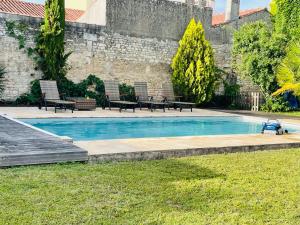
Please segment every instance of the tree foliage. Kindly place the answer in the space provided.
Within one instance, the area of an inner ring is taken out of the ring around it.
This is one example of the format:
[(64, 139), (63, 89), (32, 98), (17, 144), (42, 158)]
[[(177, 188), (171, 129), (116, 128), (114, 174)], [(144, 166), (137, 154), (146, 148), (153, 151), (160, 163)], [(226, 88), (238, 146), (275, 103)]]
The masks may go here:
[(59, 81), (64, 79), (65, 75), (67, 71), (67, 59), (70, 53), (66, 54), (64, 52), (64, 40), (65, 18), (65, 13), (64, 0), (47, 0), (45, 4), (45, 17), (44, 22), (41, 28), (40, 34), (37, 39), (37, 43), (36, 50), (39, 56), (37, 60), (38, 66), (42, 70), (44, 79), (55, 80)]
[(300, 40), (300, 1), (298, 0), (272, 0), (271, 5), (271, 12), (274, 16), (275, 30), (278, 34), (279, 33), (286, 35), (288, 39), (295, 40)]
[(254, 84), (260, 87), (261, 92), (267, 97), (276, 90), (277, 86), (275, 73), (277, 65), (278, 66), (285, 54), (285, 48), (282, 48), (286, 42), (283, 36), (279, 35), (272, 35), (272, 28), (265, 23), (260, 21), (259, 22), (251, 23), (245, 25), (239, 30), (234, 33), (234, 43), (232, 52), (233, 54), (233, 68), (242, 76), (250, 78)]
[(300, 42), (296, 42), (291, 44), (288, 48), (286, 57), (283, 60), (279, 66), (277, 70), (277, 74), (276, 75), (278, 83), (281, 88), (276, 91), (273, 95), (276, 96), (282, 94), (283, 94), (287, 91), (292, 91), (295, 95), (300, 96)]
[(203, 27), (200, 22), (196, 23), (197, 22), (192, 18), (180, 42), (178, 50), (172, 62), (171, 67), (173, 71), (172, 79), (176, 93), (183, 96), (187, 100), (192, 100), (199, 104), (210, 100), (213, 94), (216, 80), (214, 60), (212, 47), (209, 42), (205, 39), (205, 35)]

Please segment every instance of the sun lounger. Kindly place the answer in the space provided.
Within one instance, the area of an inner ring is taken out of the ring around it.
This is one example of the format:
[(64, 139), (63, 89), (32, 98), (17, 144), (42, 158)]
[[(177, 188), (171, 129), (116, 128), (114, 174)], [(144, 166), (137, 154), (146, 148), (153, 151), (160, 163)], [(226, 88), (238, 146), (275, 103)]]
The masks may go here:
[(132, 102), (123, 100), (122, 101), (120, 97), (125, 97), (124, 95), (120, 95), (119, 88), (119, 83), (118, 81), (110, 80), (108, 81), (104, 81), (105, 90), (106, 100), (107, 100), (109, 109), (111, 110), (111, 106), (113, 105), (117, 105), (119, 108), (120, 113), (123, 109), (133, 108), (133, 112), (135, 112), (135, 108), (137, 104), (136, 102)]
[(164, 113), (165, 111), (165, 107), (167, 104), (167, 103), (160, 101), (154, 100), (154, 98), (153, 96), (149, 96), (148, 91), (147, 82), (135, 82), (134, 84), (136, 99), (137, 97), (138, 106), (139, 104), (140, 109), (145, 105), (153, 112), (154, 109), (159, 108), (163, 109)]
[[(180, 113), (183, 109), (184, 108), (190, 108), (190, 109), (192, 113), (193, 108), (195, 105), (195, 103), (189, 102), (184, 102), (180, 101), (180, 98), (183, 96), (175, 96), (174, 93), (173, 87), (172, 83), (163, 83), (162, 85), (163, 93), (163, 97), (165, 102), (171, 105), (176, 109), (178, 108), (180, 109)], [(179, 100), (176, 100), (177, 99)]]
[(56, 81), (40, 80), (40, 85), (42, 94), (42, 98), (41, 107), (43, 104), (47, 112), (47, 107), (52, 106), (55, 108), (55, 114), (57, 110), (58, 109), (68, 109), (72, 110), (72, 114), (73, 112), (75, 107), (75, 103), (71, 101), (66, 101), (61, 99), (59, 94)]

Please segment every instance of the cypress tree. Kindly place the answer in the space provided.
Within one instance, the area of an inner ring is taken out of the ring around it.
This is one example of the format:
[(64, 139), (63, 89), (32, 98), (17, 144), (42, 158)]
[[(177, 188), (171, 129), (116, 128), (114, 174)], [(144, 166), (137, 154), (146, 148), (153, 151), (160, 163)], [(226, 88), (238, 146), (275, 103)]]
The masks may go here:
[(65, 20), (65, 13), (64, 0), (47, 0), (45, 4), (45, 15), (44, 22), (41, 28), (40, 34), (37, 41), (37, 52), (39, 56), (38, 64), (44, 75), (43, 78), (46, 79), (61, 81), (65, 77), (66, 73), (66, 62), (69, 55), (64, 53), (64, 42)]
[(194, 101), (199, 104), (210, 100), (214, 92), (216, 78), (214, 61), (213, 50), (209, 42), (205, 38), (205, 33), (202, 24), (192, 19), (187, 27), (183, 36), (179, 43), (179, 47), (171, 65), (173, 71), (172, 80), (176, 94), (183, 96), (187, 100)]

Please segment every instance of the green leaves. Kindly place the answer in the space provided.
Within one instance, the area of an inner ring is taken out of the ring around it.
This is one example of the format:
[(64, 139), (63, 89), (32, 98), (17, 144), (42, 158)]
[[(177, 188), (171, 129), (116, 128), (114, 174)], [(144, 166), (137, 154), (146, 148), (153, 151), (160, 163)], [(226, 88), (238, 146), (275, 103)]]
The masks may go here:
[(64, 37), (65, 21), (65, 17), (64, 0), (47, 0), (45, 4), (45, 17), (43, 25), (41, 27), (41, 31), (37, 41), (36, 51), (40, 58), (37, 62), (39, 67), (42, 71), (44, 75), (43, 79), (56, 80), (58, 81), (63, 79), (66, 74), (68, 69), (67, 64), (67, 59), (71, 53), (64, 54)]
[(216, 79), (213, 52), (211, 45), (205, 38), (204, 30), (201, 23), (197, 23), (193, 18), (187, 27), (182, 39), (179, 43), (179, 47), (177, 52), (173, 59), (171, 66), (173, 71), (172, 78), (175, 90), (179, 96), (184, 96), (185, 100), (189, 100), (194, 101), (199, 104), (210, 100), (214, 91), (215, 83)]
[(258, 21), (260, 22), (250, 23), (245, 25), (239, 30), (235, 32), (232, 52), (233, 58), (233, 68), (239, 75), (250, 78), (253, 83), (260, 87), (262, 93), (266, 96), (268, 96), (277, 89), (277, 85), (275, 73), (276, 68), (285, 54), (286, 39), (281, 35), (273, 35), (270, 27), (266, 23)]
[(299, 0), (273, 0), (271, 3), (272, 14), (274, 14), (274, 21), (275, 29), (276, 33), (280, 33), (285, 35), (288, 39), (293, 40), (300, 40), (300, 4)]
[(294, 92), (295, 95), (300, 96), (300, 43), (298, 42), (294, 42), (296, 43), (291, 43), (289, 47), (287, 49), (287, 55), (282, 61), (277, 70), (276, 76), (278, 83), (279, 84), (281, 88), (276, 91), (276, 92), (272, 94), (275, 96), (285, 93), (286, 91), (290, 91)]

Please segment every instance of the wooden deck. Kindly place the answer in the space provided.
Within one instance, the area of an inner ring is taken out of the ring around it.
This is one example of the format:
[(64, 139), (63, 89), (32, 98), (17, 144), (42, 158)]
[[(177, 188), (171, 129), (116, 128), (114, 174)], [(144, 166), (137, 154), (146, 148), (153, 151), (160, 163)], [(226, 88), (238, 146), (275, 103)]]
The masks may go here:
[(4, 117), (0, 116), (0, 167), (5, 167), (21, 165), (46, 164), (51, 163), (65, 162), (86, 161), (88, 160), (88, 155), (86, 151), (76, 146), (71, 143), (65, 142), (58, 138), (31, 128), (26, 126)]

